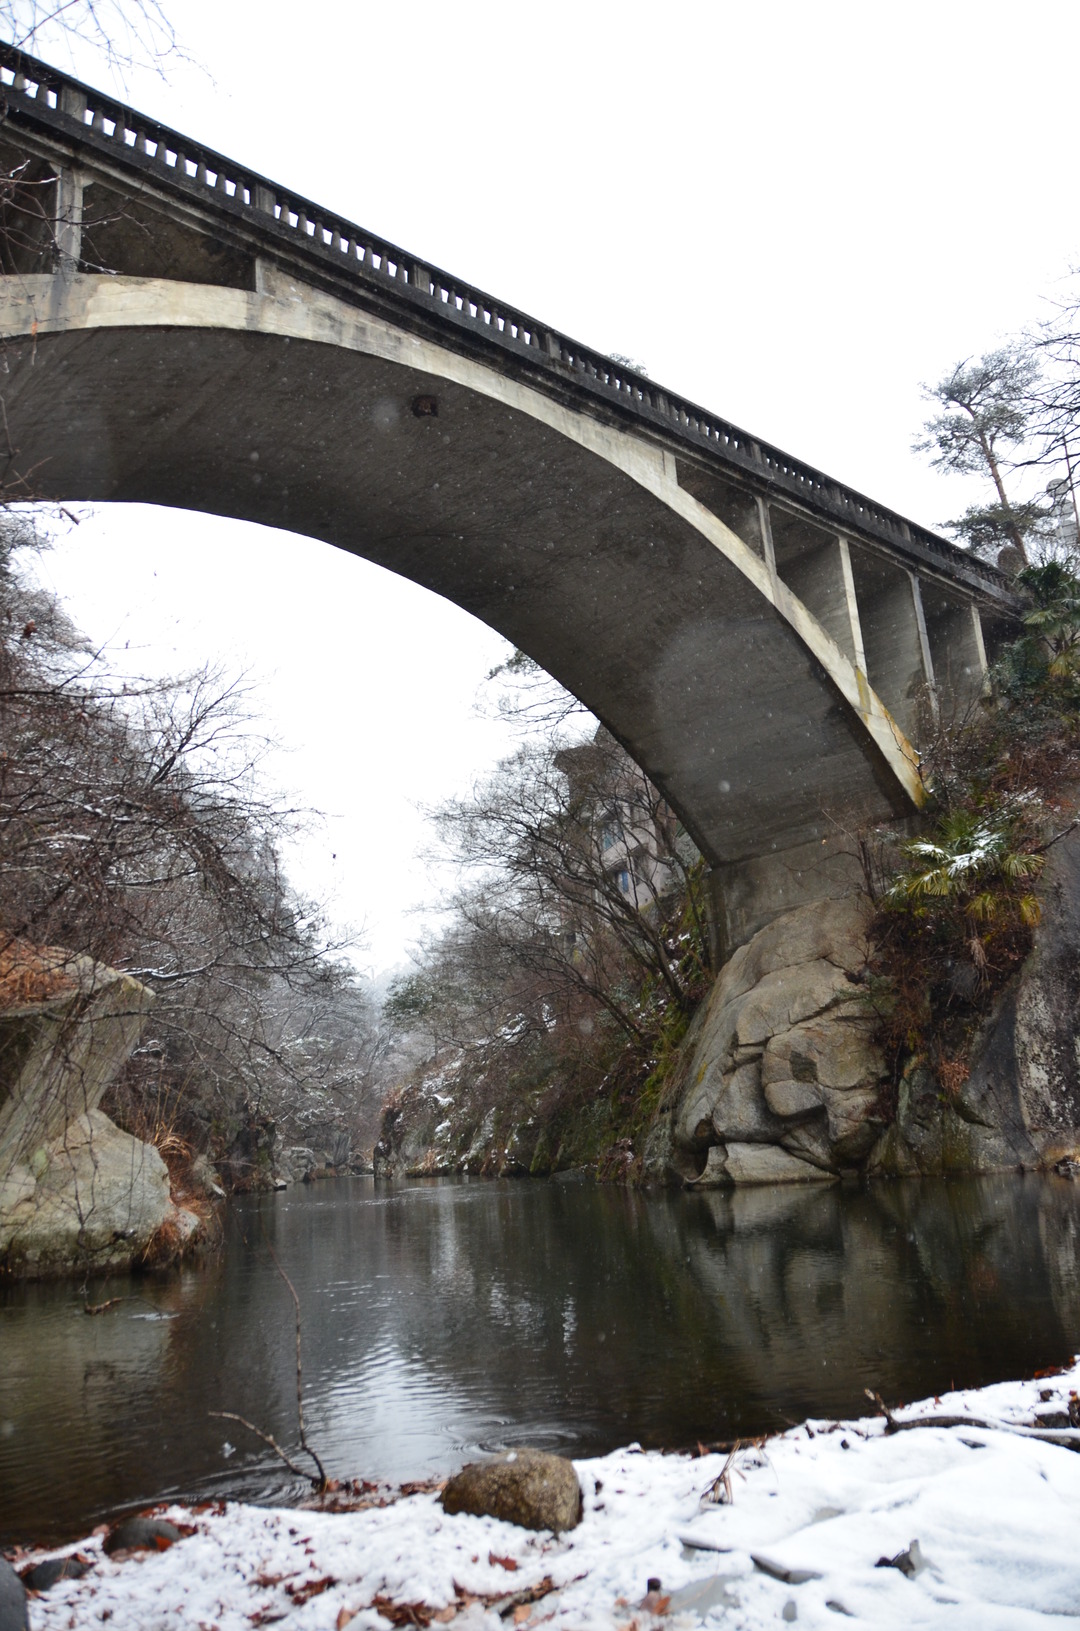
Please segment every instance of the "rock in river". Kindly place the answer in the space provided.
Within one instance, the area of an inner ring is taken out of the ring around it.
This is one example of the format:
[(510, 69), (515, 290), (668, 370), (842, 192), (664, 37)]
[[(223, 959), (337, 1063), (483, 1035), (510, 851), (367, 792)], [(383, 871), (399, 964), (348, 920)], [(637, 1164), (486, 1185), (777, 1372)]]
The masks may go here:
[(582, 1515), (582, 1496), (573, 1463), (564, 1458), (524, 1447), (504, 1453), (484, 1463), (469, 1465), (448, 1482), (442, 1494), (442, 1506), (448, 1514), (465, 1513), (490, 1516), (534, 1530), (564, 1531), (576, 1527)]

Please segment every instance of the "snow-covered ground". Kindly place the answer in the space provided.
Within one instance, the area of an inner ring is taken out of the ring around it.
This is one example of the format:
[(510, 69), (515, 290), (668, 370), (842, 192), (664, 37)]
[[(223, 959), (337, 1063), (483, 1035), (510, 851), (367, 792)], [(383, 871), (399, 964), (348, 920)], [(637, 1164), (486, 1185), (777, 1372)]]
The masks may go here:
[[(32, 1631), (80, 1631), (107, 1623), (110, 1631), (239, 1631), (271, 1623), (291, 1631), (381, 1631), (388, 1625), (452, 1624), (464, 1631), (516, 1626), (650, 1631), (708, 1623), (751, 1631), (787, 1621), (810, 1627), (929, 1627), (997, 1631), (1075, 1624), (1080, 1615), (1080, 1453), (1033, 1435), (1037, 1410), (1065, 1412), (1080, 1378), (1079, 1365), (1059, 1376), (951, 1394), (899, 1411), (896, 1420), (961, 1415), (966, 1424), (888, 1433), (882, 1417), (845, 1422), (810, 1422), (733, 1455), (670, 1456), (628, 1449), (577, 1464), (586, 1511), (580, 1527), (558, 1539), (490, 1519), (443, 1515), (435, 1493), (412, 1494), (380, 1508), (338, 1514), (234, 1505), (193, 1511), (171, 1506), (160, 1513), (195, 1530), (168, 1550), (114, 1561), (101, 1554), (99, 1535), (77, 1548), (95, 1564), (82, 1581), (61, 1583), (29, 1605)], [(1080, 1450), (1080, 1429), (1059, 1432)], [(913, 1568), (877, 1566), (887, 1557)], [(651, 1576), (661, 1588), (646, 1596)]]

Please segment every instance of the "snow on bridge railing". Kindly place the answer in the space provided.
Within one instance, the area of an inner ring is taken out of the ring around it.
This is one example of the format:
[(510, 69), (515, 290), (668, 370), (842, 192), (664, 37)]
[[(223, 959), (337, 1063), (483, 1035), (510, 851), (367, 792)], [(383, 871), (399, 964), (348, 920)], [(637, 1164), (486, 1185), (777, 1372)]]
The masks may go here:
[(722, 418), (665, 391), (631, 367), (584, 346), (315, 204), (12, 47), (0, 42), (0, 116), (17, 111), (124, 164), (257, 224), (269, 225), (292, 244), (399, 296), (409, 305), (484, 336), (585, 387), (588, 392), (670, 430), (695, 447), (708, 449), (776, 489), (854, 529), (891, 543), (901, 551), (923, 550), (966, 577), (977, 576), (1011, 593), (1013, 581), (999, 569), (748, 434)]

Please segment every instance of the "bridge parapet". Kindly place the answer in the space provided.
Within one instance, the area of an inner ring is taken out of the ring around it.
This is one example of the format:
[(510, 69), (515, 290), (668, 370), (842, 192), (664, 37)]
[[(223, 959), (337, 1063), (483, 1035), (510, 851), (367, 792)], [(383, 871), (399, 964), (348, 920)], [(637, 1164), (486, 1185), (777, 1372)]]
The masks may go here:
[[(759, 493), (783, 498), (842, 531), (882, 546), (912, 567), (943, 576), (1007, 617), (1017, 604), (1008, 576), (945, 539), (648, 379), (645, 375), (586, 346), (313, 202), (10, 46), (0, 44), (0, 92), (5, 123), (66, 146), (73, 160), (93, 163), (208, 210), (264, 254), (273, 250), (306, 263), (309, 276), (331, 276), (337, 293), (384, 311), (390, 305), (396, 322), (432, 333), (444, 344), (499, 351), (503, 366), (517, 364), (542, 388), (574, 399), (576, 406), (628, 420), (706, 465), (718, 464)], [(57, 205), (56, 262), (79, 257), (78, 202)]]

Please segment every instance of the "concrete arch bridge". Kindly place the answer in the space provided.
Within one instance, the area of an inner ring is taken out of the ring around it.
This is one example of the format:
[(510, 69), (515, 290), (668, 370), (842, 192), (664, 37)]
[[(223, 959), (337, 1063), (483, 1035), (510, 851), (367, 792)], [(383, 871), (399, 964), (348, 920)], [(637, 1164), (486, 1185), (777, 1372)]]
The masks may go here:
[(995, 569), (642, 376), (55, 70), (7, 47), (0, 50), (0, 165), (17, 179), (2, 201), (0, 298), (7, 493), (66, 501), (146, 501), (254, 521), (314, 536), (385, 566), (456, 602), (524, 649), (599, 716), (672, 803), (721, 883), (730, 945), (785, 906), (818, 893), (844, 825), (912, 811), (920, 798), (916, 745), (922, 709), (960, 707), (983, 687), (987, 651), (1016, 613), (1008, 580)]

